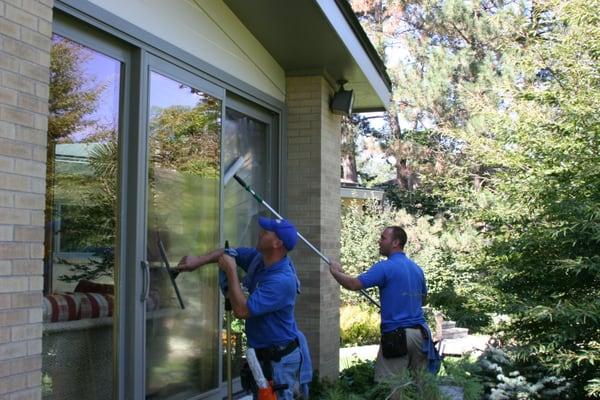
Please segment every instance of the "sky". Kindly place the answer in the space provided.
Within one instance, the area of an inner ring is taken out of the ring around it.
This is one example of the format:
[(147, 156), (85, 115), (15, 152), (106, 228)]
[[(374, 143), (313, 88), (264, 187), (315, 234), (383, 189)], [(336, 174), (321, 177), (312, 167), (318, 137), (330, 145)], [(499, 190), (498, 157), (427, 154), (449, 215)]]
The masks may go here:
[[(121, 73), (121, 62), (110, 57), (90, 49), (84, 48), (84, 60), (80, 66), (84, 76), (85, 82), (82, 89), (87, 90), (93, 89), (99, 86), (103, 87), (95, 110), (88, 115), (89, 119), (97, 121), (100, 125), (111, 127), (118, 126)], [(181, 87), (180, 83), (151, 71), (150, 106), (162, 108), (174, 105), (179, 105), (192, 107), (198, 104), (199, 96), (190, 92), (189, 87)], [(84, 129), (80, 132), (74, 134), (73, 139), (82, 140), (93, 132), (95, 127)]]

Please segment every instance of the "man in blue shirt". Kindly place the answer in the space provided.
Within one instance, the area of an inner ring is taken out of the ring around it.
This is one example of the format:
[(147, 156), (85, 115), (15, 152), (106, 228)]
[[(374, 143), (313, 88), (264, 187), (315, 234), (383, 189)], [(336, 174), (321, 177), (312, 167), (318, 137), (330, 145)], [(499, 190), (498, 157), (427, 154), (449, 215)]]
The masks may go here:
[[(189, 271), (209, 263), (218, 262), (220, 268), (226, 275), (228, 288), (227, 293), (235, 316), (246, 320), (245, 330), (249, 346), (255, 349), (261, 363), (271, 367), (271, 371), (264, 371), (268, 378), (272, 378), (274, 385), (287, 385), (287, 388), (277, 391), (277, 399), (292, 400), (295, 388), (301, 387), (305, 399), (308, 398), (308, 384), (312, 378), (312, 368), (304, 335), (298, 330), (294, 316), (295, 301), (300, 288), (295, 269), (291, 260), (286, 254), (296, 246), (298, 237), (296, 228), (288, 220), (259, 217), (260, 232), (256, 248), (217, 249), (200, 256), (187, 256), (182, 259), (178, 266), (181, 271)], [(242, 282), (249, 293), (248, 297), (244, 296), (237, 273), (237, 265), (247, 272)]]
[(432, 344), (430, 331), (427, 325), (422, 308), (426, 301), (427, 288), (423, 270), (405, 255), (404, 248), (407, 241), (407, 234), (401, 227), (393, 226), (384, 229), (379, 240), (379, 253), (388, 258), (375, 264), (367, 271), (356, 277), (345, 274), (340, 264), (336, 262), (331, 262), (330, 271), (334, 278), (346, 289), (355, 290), (376, 286), (380, 289), (381, 309), (381, 324), (382, 340), (375, 364), (375, 381), (381, 381), (406, 369), (414, 370), (427, 368), (432, 372), (436, 372), (439, 367), (439, 357)]

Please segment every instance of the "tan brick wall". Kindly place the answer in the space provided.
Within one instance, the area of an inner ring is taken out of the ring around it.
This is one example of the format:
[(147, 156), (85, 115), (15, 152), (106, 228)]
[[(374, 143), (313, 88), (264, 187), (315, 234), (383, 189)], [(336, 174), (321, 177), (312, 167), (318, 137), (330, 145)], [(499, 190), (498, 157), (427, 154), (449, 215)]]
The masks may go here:
[[(329, 112), (329, 98), (334, 91), (322, 76), (292, 77), (287, 78), (288, 134), (288, 159), (287, 163), (288, 195), (288, 217), (296, 223), (301, 233), (327, 257), (339, 259), (340, 233), (340, 118)], [(296, 316), (301, 329), (307, 336), (315, 369), (319, 370), (320, 376), (334, 379), (338, 377), (339, 359), (339, 287), (330, 276), (327, 264), (304, 245), (300, 244), (292, 254), (304, 290), (298, 299)]]
[(41, 365), (43, 257), (43, 220), (45, 185), (45, 160), (47, 137), (48, 89), (52, 16), (52, 0), (0, 0), (0, 359), (0, 399), (20, 400), (41, 398)]

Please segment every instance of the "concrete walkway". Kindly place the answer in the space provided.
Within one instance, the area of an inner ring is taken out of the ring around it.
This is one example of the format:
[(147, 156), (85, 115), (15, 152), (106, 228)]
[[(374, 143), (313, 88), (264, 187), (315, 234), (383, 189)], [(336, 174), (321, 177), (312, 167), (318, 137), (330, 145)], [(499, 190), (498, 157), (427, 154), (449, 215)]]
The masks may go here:
[(442, 343), (442, 351), (444, 356), (461, 356), (468, 353), (480, 354), (487, 348), (490, 337), (489, 335), (469, 335), (465, 337), (453, 339), (444, 339)]
[(378, 351), (379, 345), (367, 345), (363, 346), (351, 347), (344, 348), (340, 348), (339, 354), (340, 364), (340, 371), (351, 366), (352, 363), (357, 360), (368, 360), (375, 361)]

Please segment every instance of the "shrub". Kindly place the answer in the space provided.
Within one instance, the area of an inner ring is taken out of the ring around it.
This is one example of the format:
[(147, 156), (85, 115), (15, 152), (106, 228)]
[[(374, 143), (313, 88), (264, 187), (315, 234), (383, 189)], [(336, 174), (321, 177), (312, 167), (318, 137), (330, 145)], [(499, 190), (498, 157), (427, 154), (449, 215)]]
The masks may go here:
[(473, 359), (463, 359), (457, 362), (450, 362), (444, 361), (444, 367), (441, 374), (436, 376), (426, 372), (414, 373), (405, 372), (386, 381), (377, 384), (374, 380), (374, 362), (356, 359), (352, 365), (340, 372), (340, 379), (336, 383), (318, 379), (318, 373), (311, 387), (311, 398), (326, 400), (355, 400), (359, 399), (368, 400), (396, 399), (409, 400), (439, 400), (446, 399), (439, 389), (439, 384), (457, 386), (464, 388), (464, 400), (480, 400), (483, 393), (483, 386), (475, 371), (482, 371)]
[(483, 381), (486, 391), (486, 399), (493, 400), (532, 399), (569, 399), (572, 386), (564, 377), (554, 375), (541, 367), (532, 358), (533, 363), (525, 364), (516, 362), (516, 359), (512, 352), (491, 346), (482, 354), (477, 362), (480, 368), (478, 373)]
[(355, 360), (352, 365), (340, 372), (340, 386), (349, 392), (358, 393), (364, 393), (371, 389), (375, 383), (374, 380), (374, 361), (366, 360)]
[(408, 400), (441, 400), (444, 398), (439, 389), (436, 377), (428, 373), (424, 372), (410, 373), (407, 371), (403, 374), (395, 376), (383, 382), (376, 384), (374, 380), (374, 361), (362, 361), (358, 360), (355, 364), (347, 368), (340, 373), (340, 380), (337, 385), (330, 388), (321, 398), (332, 400), (337, 399), (362, 399), (375, 400), (388, 399), (393, 400), (397, 399)]
[(342, 347), (347, 347), (361, 345), (378, 344), (380, 339), (380, 316), (378, 312), (373, 311), (368, 308), (359, 306), (345, 306), (340, 309), (340, 339)]
[(482, 399), (484, 392), (483, 379), (480, 375), (482, 370), (481, 366), (477, 362), (477, 358), (471, 355), (467, 355), (460, 358), (454, 358), (446, 357), (442, 363), (442, 367), (438, 376), (441, 383), (451, 386), (457, 386), (463, 389), (464, 400), (478, 400)]

